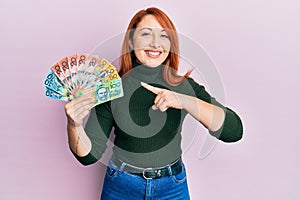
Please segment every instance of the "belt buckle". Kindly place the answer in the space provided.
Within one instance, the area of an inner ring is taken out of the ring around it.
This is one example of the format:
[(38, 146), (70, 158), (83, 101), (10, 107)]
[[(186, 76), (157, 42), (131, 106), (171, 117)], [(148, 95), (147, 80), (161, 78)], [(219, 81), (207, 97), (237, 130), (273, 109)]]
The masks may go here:
[(147, 180), (153, 179), (154, 178), (150, 178), (145, 176), (145, 172), (148, 170), (152, 170), (152, 168), (145, 168), (144, 170), (143, 168), (142, 174), (143, 178)]

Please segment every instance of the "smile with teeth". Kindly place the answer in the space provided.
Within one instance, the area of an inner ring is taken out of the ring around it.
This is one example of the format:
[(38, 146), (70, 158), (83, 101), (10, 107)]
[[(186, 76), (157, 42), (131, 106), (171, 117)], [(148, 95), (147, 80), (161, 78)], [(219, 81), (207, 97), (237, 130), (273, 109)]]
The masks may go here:
[(153, 58), (159, 57), (159, 56), (162, 52), (161, 51), (157, 51), (145, 50), (146, 54), (150, 57), (154, 57)]

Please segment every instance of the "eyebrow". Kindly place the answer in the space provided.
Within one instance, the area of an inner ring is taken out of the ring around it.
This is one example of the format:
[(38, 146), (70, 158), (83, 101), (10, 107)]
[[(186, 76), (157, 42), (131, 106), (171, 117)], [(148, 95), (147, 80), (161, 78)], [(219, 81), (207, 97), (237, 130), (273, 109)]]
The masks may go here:
[[(153, 28), (147, 27), (143, 27), (145, 28), (139, 28), (139, 31), (142, 31), (146, 29), (147, 30), (152, 31), (153, 29)], [(165, 29), (162, 29), (161, 32), (166, 32)], [(155, 28), (154, 29), (158, 29), (159, 28)]]

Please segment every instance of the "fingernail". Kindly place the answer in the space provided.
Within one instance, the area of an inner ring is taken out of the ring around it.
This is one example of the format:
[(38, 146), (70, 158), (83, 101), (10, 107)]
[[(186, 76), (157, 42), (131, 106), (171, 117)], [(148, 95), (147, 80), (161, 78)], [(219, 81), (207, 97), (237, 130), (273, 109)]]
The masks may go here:
[(153, 110), (157, 110), (159, 108), (155, 105), (153, 105), (152, 108)]

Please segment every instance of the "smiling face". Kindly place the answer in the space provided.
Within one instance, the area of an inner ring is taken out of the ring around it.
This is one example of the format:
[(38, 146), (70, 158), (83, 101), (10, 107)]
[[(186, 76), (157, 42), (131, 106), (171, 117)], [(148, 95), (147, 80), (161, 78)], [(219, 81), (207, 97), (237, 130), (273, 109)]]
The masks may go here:
[(143, 17), (141, 21), (139, 22), (133, 35), (133, 39), (130, 41), (130, 45), (134, 52), (139, 62), (150, 67), (156, 67), (164, 62), (168, 56), (170, 51), (171, 44), (168, 36), (166, 32), (159, 23), (154, 16), (149, 14)]

